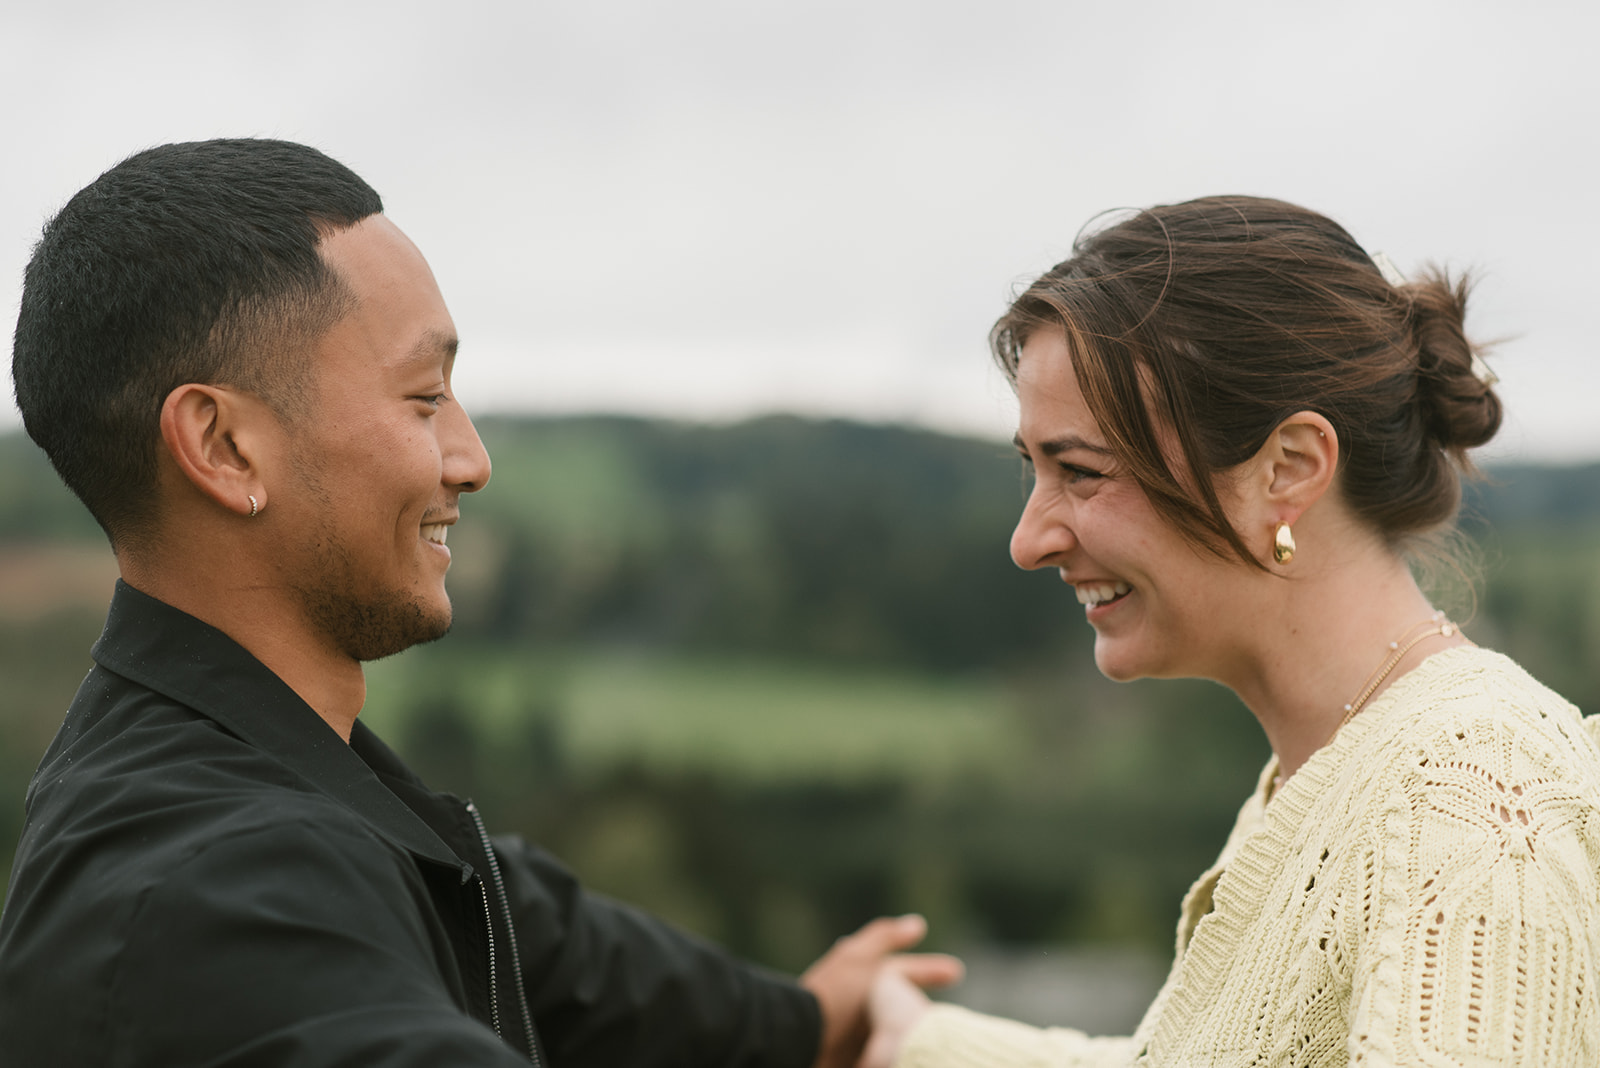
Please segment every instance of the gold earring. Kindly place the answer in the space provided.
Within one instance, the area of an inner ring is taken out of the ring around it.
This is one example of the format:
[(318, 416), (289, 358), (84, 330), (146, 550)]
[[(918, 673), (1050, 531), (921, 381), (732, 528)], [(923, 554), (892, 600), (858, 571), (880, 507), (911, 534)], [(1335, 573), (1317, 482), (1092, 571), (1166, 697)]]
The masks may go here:
[(1289, 524), (1285, 522), (1280, 522), (1276, 529), (1274, 541), (1273, 556), (1277, 563), (1286, 565), (1292, 561), (1295, 555), (1296, 547)]

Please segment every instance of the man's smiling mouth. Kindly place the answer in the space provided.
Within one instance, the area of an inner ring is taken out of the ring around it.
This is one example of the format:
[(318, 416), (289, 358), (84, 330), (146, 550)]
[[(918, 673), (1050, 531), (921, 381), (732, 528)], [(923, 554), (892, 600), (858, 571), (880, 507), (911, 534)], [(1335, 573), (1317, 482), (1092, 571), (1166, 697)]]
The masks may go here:
[(421, 535), (423, 539), (442, 546), (446, 541), (448, 525), (441, 523), (429, 524), (421, 526)]

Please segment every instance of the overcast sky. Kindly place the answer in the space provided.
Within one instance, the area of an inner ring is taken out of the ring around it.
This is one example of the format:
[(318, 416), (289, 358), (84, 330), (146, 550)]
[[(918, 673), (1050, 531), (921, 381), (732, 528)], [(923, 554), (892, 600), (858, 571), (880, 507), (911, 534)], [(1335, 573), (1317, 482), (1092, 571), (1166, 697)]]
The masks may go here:
[[(427, 253), (463, 336), (457, 390), (471, 410), (617, 410), (716, 420), (775, 410), (904, 421), (1009, 438), (1015, 405), (987, 364), (984, 335), (1014, 288), (1063, 257), (1077, 228), (1100, 210), (1231, 191), (1286, 197), (1332, 215), (1407, 271), (1430, 259), (1482, 272), (1470, 329), (1506, 341), (1493, 358), (1510, 414), (1499, 455), (1535, 459), (1600, 459), (1593, 340), (1600, 215), (1594, 208), (1600, 124), (1599, 4), (1557, 3), (1104, 0), (531, 2), (163, 2), (0, 5), (0, 313), (11, 328), (27, 251), (48, 213), (119, 158), (160, 141), (257, 134), (307, 141), (346, 161), (381, 191), (389, 214)], [(19, 422), (6, 391), (0, 430)]]

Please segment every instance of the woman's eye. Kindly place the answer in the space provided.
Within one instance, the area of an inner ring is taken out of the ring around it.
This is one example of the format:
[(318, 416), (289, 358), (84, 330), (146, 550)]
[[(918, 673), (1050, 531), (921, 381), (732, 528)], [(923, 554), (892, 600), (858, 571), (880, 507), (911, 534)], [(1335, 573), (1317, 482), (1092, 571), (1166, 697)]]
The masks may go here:
[(448, 399), (447, 394), (442, 393), (427, 395), (420, 395), (414, 398), (434, 408), (438, 408), (442, 403)]
[(1062, 469), (1066, 473), (1069, 484), (1093, 479), (1099, 479), (1104, 477), (1101, 472), (1075, 465), (1063, 464)]

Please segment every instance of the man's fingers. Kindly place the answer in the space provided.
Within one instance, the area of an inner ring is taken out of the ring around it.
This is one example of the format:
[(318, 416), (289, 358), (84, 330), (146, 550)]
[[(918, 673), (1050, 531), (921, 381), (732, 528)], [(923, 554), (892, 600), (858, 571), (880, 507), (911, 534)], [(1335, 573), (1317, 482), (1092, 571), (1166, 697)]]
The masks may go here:
[(946, 954), (925, 953), (904, 955), (892, 959), (890, 964), (911, 982), (923, 989), (934, 989), (950, 986), (960, 981), (964, 975), (964, 964), (960, 959)]
[(918, 944), (927, 934), (927, 923), (921, 915), (910, 914), (905, 916), (879, 918), (869, 922), (848, 938), (862, 952), (877, 956), (902, 951)]

